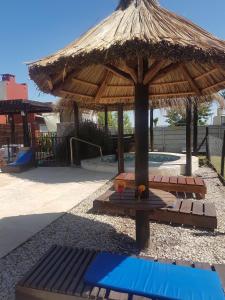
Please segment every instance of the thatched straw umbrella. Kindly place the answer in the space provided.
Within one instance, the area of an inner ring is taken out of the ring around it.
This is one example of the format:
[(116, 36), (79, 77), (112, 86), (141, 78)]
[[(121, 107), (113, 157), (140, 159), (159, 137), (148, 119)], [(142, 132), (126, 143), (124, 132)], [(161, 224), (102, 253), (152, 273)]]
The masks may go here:
[[(135, 174), (136, 186), (143, 185), (148, 186), (148, 118), (149, 98), (152, 103), (161, 99), (165, 101), (172, 98), (181, 101), (185, 98), (196, 96), (205, 97), (225, 87), (225, 43), (189, 21), (159, 6), (156, 0), (121, 0), (115, 12), (70, 45), (52, 55), (37, 61), (29, 65), (30, 76), (42, 91), (63, 97), (72, 98), (79, 102), (102, 104), (134, 104), (135, 110), (135, 130), (136, 152)], [(136, 234), (138, 245), (142, 248), (147, 246), (149, 241), (149, 216), (147, 212), (142, 211), (136, 213)], [(148, 198), (148, 189), (141, 195), (144, 199)], [(191, 109), (191, 100), (188, 106), (189, 118)]]

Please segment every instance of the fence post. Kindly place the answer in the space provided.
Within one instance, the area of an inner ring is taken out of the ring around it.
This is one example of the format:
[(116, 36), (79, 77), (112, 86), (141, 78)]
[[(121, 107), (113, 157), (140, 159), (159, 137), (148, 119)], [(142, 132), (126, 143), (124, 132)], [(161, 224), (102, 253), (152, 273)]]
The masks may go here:
[(221, 163), (221, 176), (224, 177), (224, 170), (225, 164), (224, 166), (225, 160), (225, 131), (224, 129), (223, 144), (222, 152)]
[(7, 138), (7, 149), (8, 159), (8, 163), (10, 163), (10, 138)]
[(210, 161), (210, 157), (209, 144), (209, 129), (210, 128), (206, 127), (206, 157), (208, 161)]

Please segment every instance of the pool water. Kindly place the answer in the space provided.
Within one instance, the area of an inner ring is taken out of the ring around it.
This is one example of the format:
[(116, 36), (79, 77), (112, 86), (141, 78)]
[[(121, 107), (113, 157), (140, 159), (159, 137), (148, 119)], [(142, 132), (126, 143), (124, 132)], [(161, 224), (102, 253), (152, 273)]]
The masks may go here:
[[(180, 157), (175, 155), (170, 154), (154, 153), (149, 153), (149, 164), (153, 164), (171, 162), (176, 161), (180, 159)], [(124, 159), (125, 163), (129, 164), (133, 164), (135, 160), (135, 154), (133, 153), (125, 153), (124, 155)], [(104, 157), (103, 161), (108, 163), (112, 163), (116, 161), (116, 159), (115, 155), (109, 155)]]

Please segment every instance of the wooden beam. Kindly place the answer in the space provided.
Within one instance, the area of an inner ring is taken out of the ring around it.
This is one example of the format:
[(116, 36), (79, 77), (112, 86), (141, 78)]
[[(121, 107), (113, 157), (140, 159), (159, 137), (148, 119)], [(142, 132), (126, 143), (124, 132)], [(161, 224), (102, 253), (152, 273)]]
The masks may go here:
[(95, 100), (96, 102), (99, 101), (100, 97), (101, 98), (105, 91), (107, 87), (108, 82), (110, 81), (112, 77), (112, 73), (110, 71), (106, 71), (106, 73), (105, 77), (102, 82), (95, 96)]
[(123, 112), (123, 104), (119, 104), (118, 107), (118, 143), (118, 148), (117, 146), (118, 154), (118, 173), (124, 173), (124, 135), (124, 129)]
[(75, 78), (72, 78), (72, 81), (76, 83), (86, 85), (94, 88), (98, 88), (99, 86), (100, 85), (90, 82)]
[(201, 75), (194, 78), (194, 80), (199, 81), (197, 80), (201, 80), (201, 79), (210, 75), (218, 71), (218, 68), (217, 67)]
[(126, 65), (126, 66), (123, 67), (124, 71), (130, 75), (133, 80), (134, 83), (136, 84), (138, 80), (136, 72), (134, 69)]
[(93, 96), (82, 94), (76, 93), (66, 90), (60, 90), (59, 93), (72, 95), (73, 96), (78, 98), (79, 97), (83, 98), (87, 98), (91, 100), (95, 99), (94, 98)]
[(158, 74), (161, 68), (165, 65), (165, 61), (161, 60), (162, 61), (157, 61), (151, 66), (147, 72), (144, 77), (143, 84), (146, 85), (151, 82), (154, 77)]
[(51, 79), (48, 79), (46, 82), (48, 86), (48, 88), (51, 92), (53, 89), (53, 85)]
[(216, 88), (222, 85), (224, 86), (220, 88), (223, 89), (221, 88), (225, 88), (225, 80), (222, 81), (217, 83), (213, 85), (206, 88), (202, 89), (202, 92), (205, 92), (211, 89)]
[(186, 176), (192, 176), (192, 101), (189, 97), (189, 99), (187, 99), (186, 110)]
[(200, 96), (202, 95), (202, 93), (198, 86), (193, 79), (186, 66), (186, 65), (182, 63), (181, 65), (180, 63), (180, 68), (183, 74), (188, 81), (191, 87), (196, 94)]
[[(74, 128), (75, 138), (79, 138), (79, 129), (80, 125), (79, 114), (79, 109), (77, 104), (74, 100), (73, 106), (74, 122)], [(73, 154), (74, 158), (75, 165), (78, 167), (82, 166), (81, 165), (80, 152), (80, 146), (78, 141), (76, 139), (74, 142), (75, 146), (75, 150)]]
[(131, 76), (129, 76), (131, 75), (118, 68), (112, 65), (108, 64), (104, 65), (103, 65), (105, 69), (111, 72), (115, 75), (119, 77), (130, 81), (133, 82), (133, 80)]
[(193, 106), (193, 149), (194, 155), (197, 155), (198, 143), (198, 108), (197, 99), (196, 99)]
[(221, 73), (225, 76), (225, 65), (223, 69), (220, 65), (216, 64), (216, 66)]
[(154, 87), (167, 86), (172, 86), (181, 84), (185, 84), (189, 82), (186, 80), (182, 80), (180, 81), (169, 82), (161, 83), (151, 83), (150, 87)]
[(171, 63), (170, 65), (166, 67), (159, 71), (159, 73), (155, 75), (152, 79), (150, 83), (154, 83), (154, 81), (158, 80), (164, 77), (169, 73), (173, 71), (174, 71), (179, 68), (179, 63)]
[(108, 88), (123, 88), (121, 89), (127, 88), (129, 88), (132, 89), (130, 88), (134, 89), (134, 85), (122, 85), (110, 84), (109, 83)]
[(143, 81), (144, 72), (143, 69), (144, 65), (143, 67), (143, 57), (139, 56), (138, 57), (138, 83), (142, 83)]
[(151, 152), (154, 152), (154, 110), (151, 106), (150, 113), (150, 146)]

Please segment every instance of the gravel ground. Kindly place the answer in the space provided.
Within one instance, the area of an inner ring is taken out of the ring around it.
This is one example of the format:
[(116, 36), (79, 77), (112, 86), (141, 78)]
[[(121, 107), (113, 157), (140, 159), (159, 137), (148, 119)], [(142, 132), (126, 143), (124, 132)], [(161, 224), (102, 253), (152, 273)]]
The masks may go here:
[[(20, 279), (30, 268), (46, 251), (53, 244), (61, 244), (76, 247), (80, 247), (114, 251), (126, 253), (137, 253), (134, 240), (135, 233), (134, 228), (134, 221), (128, 218), (115, 217), (103, 215), (99, 215), (91, 213), (92, 201), (100, 194), (110, 186), (110, 183), (96, 193), (84, 201), (76, 207), (34, 236), (28, 241), (13, 251), (4, 258), (0, 259), (0, 300), (13, 300), (15, 285)], [(161, 224), (151, 223), (151, 247), (144, 253), (155, 258), (162, 258), (177, 259), (206, 262), (215, 263), (225, 263), (225, 187), (221, 184), (214, 171), (206, 167), (201, 167), (197, 174), (205, 179), (208, 189), (206, 201), (216, 204), (219, 224), (217, 229), (214, 233), (210, 232), (166, 225)]]

